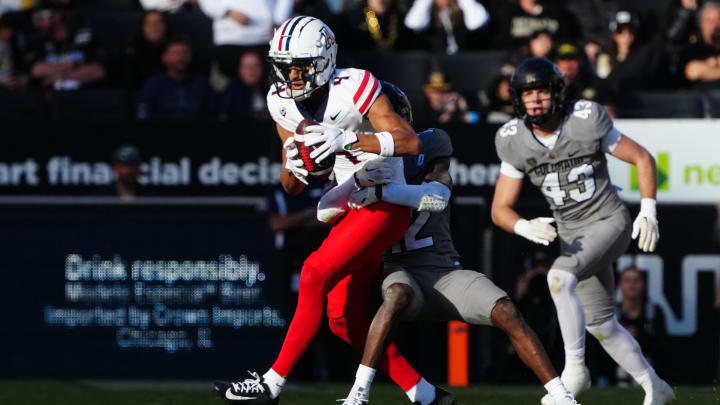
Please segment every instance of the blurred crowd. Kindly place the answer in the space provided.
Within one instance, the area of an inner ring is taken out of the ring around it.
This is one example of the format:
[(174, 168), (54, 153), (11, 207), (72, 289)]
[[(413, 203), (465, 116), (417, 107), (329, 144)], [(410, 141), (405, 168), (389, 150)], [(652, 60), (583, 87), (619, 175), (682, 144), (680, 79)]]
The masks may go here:
[[(272, 30), (291, 15), (311, 15), (321, 18), (334, 29), (342, 54), (363, 51), (421, 52), (453, 58), (472, 52), (505, 52), (498, 70), (477, 66), (477, 74), (492, 77), (487, 87), (458, 92), (438, 64), (431, 64), (422, 75), (427, 79), (406, 92), (422, 94), (431, 119), (439, 123), (455, 122), (502, 121), (513, 112), (509, 100), (508, 82), (516, 65), (526, 57), (543, 56), (555, 61), (565, 76), (569, 97), (598, 100), (611, 111), (623, 94), (633, 91), (720, 90), (720, 1), (670, 0), (648, 2), (609, 0), (279, 0), (0, 0), (0, 91), (21, 91), (25, 89), (44, 89), (50, 92), (66, 92), (86, 88), (123, 88), (133, 93), (132, 114), (136, 120), (237, 120), (248, 116), (269, 120), (264, 101), (268, 83), (265, 55)], [(211, 26), (212, 36), (206, 39), (198, 30), (198, 21)]]

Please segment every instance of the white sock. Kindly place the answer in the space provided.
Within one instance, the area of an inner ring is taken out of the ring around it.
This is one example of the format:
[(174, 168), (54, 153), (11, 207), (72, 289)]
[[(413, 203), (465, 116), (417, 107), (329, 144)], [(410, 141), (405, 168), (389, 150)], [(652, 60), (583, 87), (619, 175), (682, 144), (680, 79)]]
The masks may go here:
[(279, 396), (286, 381), (286, 379), (280, 375), (271, 368), (263, 376), (263, 381), (268, 387), (270, 391), (270, 395), (273, 400)]
[(360, 364), (356, 373), (356, 377), (355, 382), (351, 390), (350, 395), (351, 396), (355, 394), (355, 392), (362, 392), (365, 398), (369, 398), (369, 393), (372, 382), (376, 373), (375, 369)]
[(407, 395), (411, 402), (419, 401), (421, 405), (427, 405), (435, 399), (435, 387), (427, 382), (424, 378), (420, 378), (422, 379), (412, 388), (406, 392), (406, 396)]
[(572, 395), (566, 388), (559, 377), (556, 377), (544, 385), (545, 388), (552, 398), (557, 402), (560, 400), (570, 396), (571, 397)]
[(612, 359), (633, 377), (646, 391), (651, 388), (653, 377), (657, 378), (654, 371), (645, 358), (638, 343), (617, 320), (614, 315), (612, 318), (599, 325), (588, 326), (588, 331), (597, 338), (606, 352), (610, 355)]
[(585, 349), (585, 322), (584, 311), (581, 303), (575, 292), (575, 288), (578, 282), (576, 277), (567, 271), (552, 269), (548, 273), (547, 277), (552, 299), (554, 301), (566, 353), (566, 357), (571, 357), (576, 360), (580, 358), (584, 359)]
[(580, 367), (580, 368), (585, 366), (585, 362), (584, 349), (581, 354), (577, 351), (573, 352), (566, 351), (565, 364), (566, 369), (568, 366), (573, 368), (576, 367)]

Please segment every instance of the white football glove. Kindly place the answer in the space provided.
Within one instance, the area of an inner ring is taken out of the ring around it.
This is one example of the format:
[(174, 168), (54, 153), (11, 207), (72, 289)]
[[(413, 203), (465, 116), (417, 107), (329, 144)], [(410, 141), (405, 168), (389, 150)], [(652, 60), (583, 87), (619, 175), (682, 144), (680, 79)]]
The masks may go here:
[(355, 186), (359, 188), (372, 186), (389, 183), (392, 179), (392, 169), (390, 163), (386, 160), (381, 158), (377, 158), (367, 162), (363, 167), (354, 173)]
[(307, 176), (308, 172), (305, 168), (302, 160), (299, 156), (299, 152), (294, 142), (294, 137), (290, 137), (284, 142), (283, 147), (286, 152), (286, 161), (285, 168), (290, 171), (299, 180), (306, 185), (308, 185)]
[(634, 239), (638, 238), (638, 247), (644, 252), (653, 252), (660, 237), (658, 223), (656, 216), (656, 203), (654, 199), (646, 198), (641, 199), (641, 208), (637, 217), (633, 223), (632, 238)]
[(307, 127), (305, 132), (318, 134), (318, 136), (310, 137), (306, 140), (305, 145), (310, 146), (322, 143), (318, 148), (311, 152), (310, 157), (314, 159), (318, 164), (332, 154), (336, 153), (340, 153), (347, 150), (353, 143), (357, 142), (357, 136), (355, 132), (333, 127), (328, 127), (321, 125), (313, 125)]
[(382, 199), (382, 185), (376, 185), (378, 186), (366, 187), (357, 189), (351, 193), (348, 199), (348, 206), (353, 209), (360, 209), (366, 207), (379, 201)]
[(557, 232), (554, 226), (550, 225), (554, 220), (554, 218), (546, 217), (540, 217), (530, 220), (520, 219), (515, 223), (514, 228), (515, 233), (533, 242), (547, 246), (557, 237)]

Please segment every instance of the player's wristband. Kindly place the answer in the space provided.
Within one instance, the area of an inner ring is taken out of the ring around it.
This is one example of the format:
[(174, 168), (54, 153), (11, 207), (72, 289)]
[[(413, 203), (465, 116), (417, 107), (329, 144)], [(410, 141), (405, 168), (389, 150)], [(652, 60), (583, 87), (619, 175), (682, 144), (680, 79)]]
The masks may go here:
[(380, 146), (380, 156), (390, 157), (394, 156), (394, 151), (395, 147), (393, 138), (391, 133), (387, 132), (379, 132), (374, 134), (377, 138), (379, 142)]
[(653, 218), (656, 218), (656, 200), (651, 198), (641, 198), (640, 213)]

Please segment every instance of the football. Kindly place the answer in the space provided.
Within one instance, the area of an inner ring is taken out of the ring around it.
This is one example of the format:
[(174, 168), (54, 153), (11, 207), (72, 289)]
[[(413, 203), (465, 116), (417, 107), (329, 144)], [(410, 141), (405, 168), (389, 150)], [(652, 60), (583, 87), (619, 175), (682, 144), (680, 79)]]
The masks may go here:
[(328, 175), (333, 169), (335, 161), (335, 155), (332, 154), (318, 164), (314, 159), (310, 157), (310, 153), (319, 147), (322, 144), (319, 144), (308, 146), (304, 143), (311, 137), (318, 135), (313, 133), (306, 134), (306, 128), (313, 125), (319, 125), (319, 123), (311, 119), (305, 119), (300, 122), (295, 131), (294, 138), (300, 157), (303, 161), (305, 167), (311, 175), (318, 176)]

